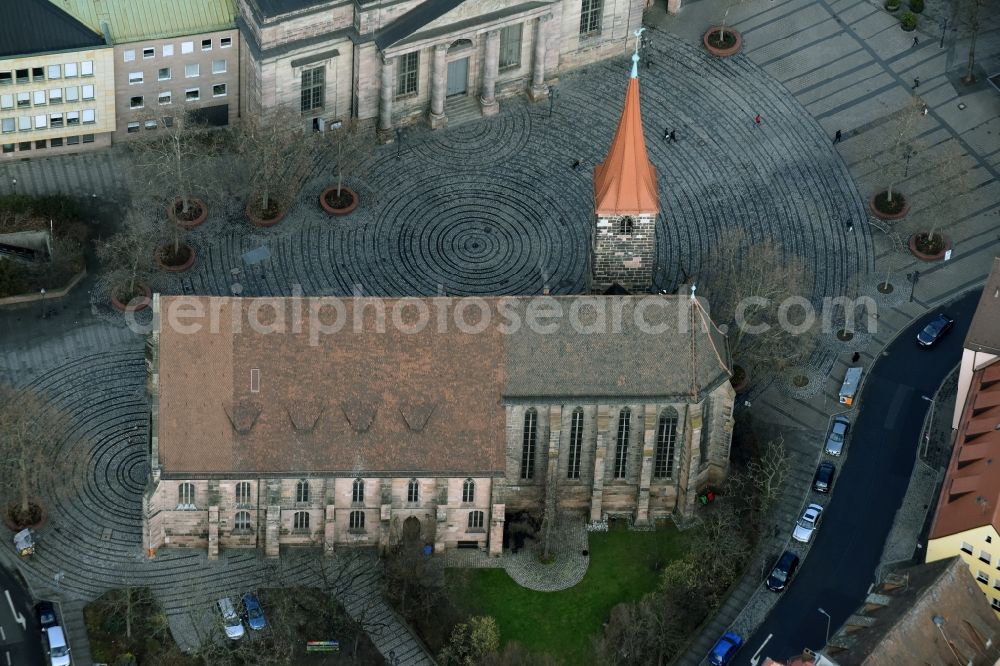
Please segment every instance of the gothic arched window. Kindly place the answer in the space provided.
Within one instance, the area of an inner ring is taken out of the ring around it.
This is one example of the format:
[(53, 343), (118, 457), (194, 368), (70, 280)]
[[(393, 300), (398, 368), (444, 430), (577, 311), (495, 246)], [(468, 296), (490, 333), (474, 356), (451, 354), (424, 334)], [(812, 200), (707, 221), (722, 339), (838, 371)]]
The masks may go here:
[(467, 503), (473, 502), (475, 497), (475, 482), (471, 478), (464, 480), (462, 494), (462, 502)]
[(352, 502), (357, 503), (364, 503), (365, 487), (364, 480), (359, 478), (354, 480), (352, 488)]
[(614, 479), (625, 479), (627, 468), (627, 459), (630, 429), (630, 421), (631, 413), (630, 408), (624, 407), (619, 414), (614, 469)]
[(468, 522), (468, 529), (473, 530), (482, 529), (484, 524), (484, 511), (473, 511), (469, 513)]
[(668, 408), (661, 412), (658, 423), (654, 465), (654, 479), (671, 479), (673, 474), (678, 417), (677, 412), (672, 408)]
[(626, 235), (634, 233), (635, 222), (634, 218), (630, 216), (623, 216), (617, 220), (617, 229), (619, 234)]
[(572, 413), (571, 420), (569, 456), (567, 470), (567, 478), (572, 479), (580, 479), (581, 454), (583, 433), (583, 409), (578, 407)]
[(303, 478), (302, 480), (298, 481), (296, 485), (295, 501), (298, 503), (308, 503), (310, 500), (310, 493), (309, 482)]
[(522, 447), (522, 454), (520, 476), (523, 479), (532, 479), (534, 475), (536, 442), (537, 438), (537, 412), (533, 407), (526, 412), (524, 417)]

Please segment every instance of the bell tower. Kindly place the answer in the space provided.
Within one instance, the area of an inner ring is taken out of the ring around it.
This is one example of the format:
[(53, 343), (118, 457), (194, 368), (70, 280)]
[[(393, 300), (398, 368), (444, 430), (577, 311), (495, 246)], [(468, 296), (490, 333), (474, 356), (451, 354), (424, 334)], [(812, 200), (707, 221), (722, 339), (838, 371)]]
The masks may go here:
[(649, 160), (644, 141), (641, 115), (638, 77), (639, 45), (644, 28), (636, 31), (636, 45), (621, 118), (605, 161), (594, 168), (595, 226), (593, 230), (590, 260), (590, 288), (592, 292), (603, 293), (618, 286), (632, 292), (646, 292), (652, 287), (656, 248), (656, 219), (659, 212), (659, 201), (656, 169)]

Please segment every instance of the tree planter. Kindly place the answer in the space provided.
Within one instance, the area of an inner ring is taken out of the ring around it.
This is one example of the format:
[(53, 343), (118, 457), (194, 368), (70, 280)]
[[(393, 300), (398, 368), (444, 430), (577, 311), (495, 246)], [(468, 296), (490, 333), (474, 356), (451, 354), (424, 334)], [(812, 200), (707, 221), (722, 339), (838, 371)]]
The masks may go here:
[(749, 375), (743, 367), (738, 365), (734, 365), (734, 371), (733, 375), (730, 379), (731, 384), (736, 392), (739, 393), (746, 389), (749, 383)]
[(112, 288), (111, 301), (114, 308), (122, 312), (139, 312), (150, 306), (152, 293), (150, 288), (144, 284), (139, 285), (142, 295), (134, 297), (128, 301), (124, 301), (119, 298), (119, 291), (120, 287), (116, 286)]
[(722, 28), (719, 26), (712, 26), (703, 36), (703, 44), (710, 54), (717, 57), (729, 57), (739, 52), (742, 47), (742, 37), (740, 33), (730, 28), (725, 28), (724, 33), (725, 37), (725, 41), (720, 45), (716, 36)]
[[(869, 208), (873, 215), (879, 219), (889, 221), (901, 219), (907, 215), (910, 209), (910, 202), (905, 196), (898, 192), (893, 192), (894, 206), (889, 207), (887, 201), (887, 190), (882, 190), (872, 195), (869, 201)], [(897, 199), (902, 203), (896, 204)]]
[(341, 187), (341, 199), (347, 198), (351, 201), (344, 206), (343, 201), (337, 201), (337, 186), (327, 187), (320, 195), (319, 200), (321, 206), (326, 213), (333, 216), (341, 216), (348, 215), (356, 209), (359, 203), (359, 197), (355, 191), (347, 187)]
[(895, 4), (886, 3), (884, 7), (888, 12), (893, 13), (897, 12), (900, 8), (900, 4), (898, 2)]
[(952, 248), (952, 242), (950, 238), (944, 234), (938, 233), (934, 234), (940, 241), (929, 248), (926, 244), (927, 232), (919, 232), (910, 236), (908, 243), (909, 250), (914, 256), (922, 261), (931, 262), (942, 260), (948, 250)]
[(286, 211), (276, 207), (277, 213), (272, 217), (258, 216), (251, 211), (251, 206), (248, 202), (245, 212), (247, 218), (254, 226), (261, 227), (269, 227), (277, 225), (285, 217)]
[(187, 229), (192, 229), (204, 223), (207, 218), (208, 212), (208, 208), (203, 200), (196, 198), (189, 198), (189, 210), (187, 215), (183, 215), (181, 212), (183, 205), (181, 198), (175, 198), (167, 207), (167, 214), (169, 218), (180, 226)]
[(13, 531), (17, 532), (23, 529), (37, 529), (43, 525), (47, 520), (47, 511), (40, 501), (33, 499), (29, 501), (29, 511), (32, 515), (27, 522), (17, 520), (11, 515), (14, 510), (20, 507), (20, 502), (13, 502), (7, 505), (3, 514), (3, 521), (6, 526)]
[(196, 257), (196, 252), (194, 248), (182, 242), (179, 247), (179, 256), (175, 258), (170, 256), (173, 247), (173, 243), (167, 243), (157, 248), (155, 255), (155, 260), (160, 269), (169, 272), (177, 273), (187, 271), (193, 264)]

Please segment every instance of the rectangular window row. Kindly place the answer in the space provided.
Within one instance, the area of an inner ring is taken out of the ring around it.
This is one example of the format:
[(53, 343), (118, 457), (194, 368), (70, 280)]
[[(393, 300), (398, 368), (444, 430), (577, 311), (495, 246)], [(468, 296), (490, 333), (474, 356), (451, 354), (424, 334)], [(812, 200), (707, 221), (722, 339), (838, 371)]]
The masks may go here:
[[(200, 63), (192, 63), (184, 66), (184, 74), (185, 78), (193, 78), (201, 76)], [(225, 59), (212, 60), (212, 74), (225, 74), (228, 70), (228, 61)], [(137, 72), (130, 72), (128, 75), (128, 81), (130, 85), (136, 85), (144, 83), (144, 72), (141, 71)], [(172, 79), (172, 70), (169, 66), (157, 69), (157, 81), (164, 81)]]
[(96, 124), (96, 109), (84, 109), (80, 111), (72, 111), (48, 114), (41, 114), (30, 116), (9, 117), (0, 119), (0, 133), (6, 134), (18, 131), (30, 131), (51, 128), (61, 128), (65, 126), (72, 126), (92, 124)]
[(19, 152), (25, 152), (33, 149), (38, 150), (68, 146), (91, 143), (95, 140), (95, 134), (86, 134), (77, 136), (61, 137), (49, 139), (42, 139), (34, 141), (25, 141), (16, 143), (3, 143), (0, 151), (4, 154), (14, 153), (15, 149)]
[[(216, 98), (228, 96), (227, 83), (212, 84), (212, 97)], [(145, 106), (145, 99), (143, 95), (130, 96), (129, 108), (133, 110), (143, 109)], [(185, 90), (185, 101), (198, 101), (202, 98), (200, 88), (190, 88)], [(157, 102), (161, 105), (167, 105), (172, 103), (172, 93), (169, 91), (163, 91), (157, 94)]]
[(75, 102), (82, 100), (95, 100), (95, 86), (89, 83), (88, 85), (27, 92), (0, 94), (0, 110), (16, 108), (26, 108)]
[(24, 84), (48, 80), (56, 80), (64, 78), (74, 78), (82, 76), (94, 76), (94, 61), (83, 61), (27, 68), (21, 68), (13, 70), (0, 70), (0, 85)]
[[(150, 46), (141, 48), (139, 51), (143, 60), (148, 60), (156, 57), (156, 47)], [(134, 62), (137, 58), (137, 49), (127, 49), (123, 51), (123, 62)], [(195, 49), (195, 41), (185, 41), (181, 43), (181, 53), (186, 54), (193, 53)], [(202, 52), (207, 52), (212, 50), (214, 45), (212, 37), (200, 40), (200, 47)], [(175, 55), (175, 46), (172, 44), (166, 44), (161, 47), (161, 56), (168, 57)], [(219, 48), (230, 48), (232, 45), (232, 37), (223, 37), (219, 39)]]

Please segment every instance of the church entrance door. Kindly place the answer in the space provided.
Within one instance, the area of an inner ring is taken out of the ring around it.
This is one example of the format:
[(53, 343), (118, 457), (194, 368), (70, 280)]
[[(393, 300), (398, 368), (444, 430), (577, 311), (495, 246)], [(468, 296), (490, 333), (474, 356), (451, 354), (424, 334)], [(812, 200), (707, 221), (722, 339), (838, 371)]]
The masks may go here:
[(413, 516), (409, 516), (403, 523), (402, 530), (402, 540), (406, 545), (419, 543), (421, 528), (419, 519)]
[(467, 93), (468, 79), (469, 57), (451, 61), (449, 61), (447, 71), (447, 96), (461, 95)]

